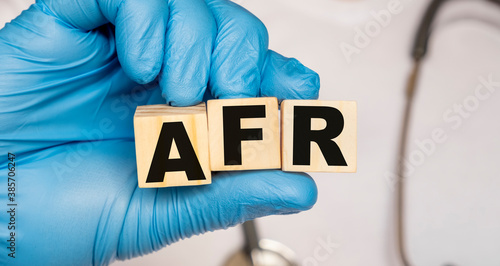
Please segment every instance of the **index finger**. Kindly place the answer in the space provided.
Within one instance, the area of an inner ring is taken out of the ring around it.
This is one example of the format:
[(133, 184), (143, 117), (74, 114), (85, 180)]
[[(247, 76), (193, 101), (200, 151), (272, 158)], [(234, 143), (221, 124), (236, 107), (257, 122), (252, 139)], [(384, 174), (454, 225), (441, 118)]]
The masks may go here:
[(212, 96), (219, 99), (230, 98), (258, 97), (259, 89), (261, 81), (261, 72), (264, 64), (266, 53), (268, 50), (268, 37), (267, 30), (260, 20), (242, 7), (229, 1), (223, 0), (210, 0), (206, 2), (212, 12), (217, 23), (218, 32), (212, 56), (212, 60), (209, 84), (209, 88)]

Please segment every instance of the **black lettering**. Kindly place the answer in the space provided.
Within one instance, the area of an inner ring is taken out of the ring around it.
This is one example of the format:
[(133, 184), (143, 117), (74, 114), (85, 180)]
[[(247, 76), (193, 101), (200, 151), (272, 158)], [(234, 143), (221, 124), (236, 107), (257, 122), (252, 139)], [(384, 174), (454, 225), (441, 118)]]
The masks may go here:
[[(170, 172), (182, 171), (186, 172), (187, 178), (189, 180), (205, 180), (206, 178), (203, 172), (200, 164), (185, 128), (182, 122), (167, 122), (163, 124), (157, 144), (152, 162), (146, 181), (146, 183), (163, 182), (165, 173)], [(179, 154), (180, 158), (174, 159), (168, 159), (173, 142), (175, 141)]]
[[(337, 108), (322, 106), (294, 106), (293, 148), (293, 165), (310, 165), (311, 156), (310, 145), (311, 142), (316, 142), (318, 145), (326, 161), (329, 166), (347, 166), (345, 159), (338, 145), (332, 140), (340, 135), (344, 127), (344, 119), (342, 114)], [(326, 120), (326, 127), (321, 130), (311, 130), (311, 122), (314, 117)]]
[(241, 129), (241, 118), (266, 118), (266, 112), (265, 105), (253, 105), (249, 106), (223, 106), (223, 127), (224, 149), (224, 165), (242, 165), (241, 145), (241, 141), (263, 140), (263, 133), (261, 128)]

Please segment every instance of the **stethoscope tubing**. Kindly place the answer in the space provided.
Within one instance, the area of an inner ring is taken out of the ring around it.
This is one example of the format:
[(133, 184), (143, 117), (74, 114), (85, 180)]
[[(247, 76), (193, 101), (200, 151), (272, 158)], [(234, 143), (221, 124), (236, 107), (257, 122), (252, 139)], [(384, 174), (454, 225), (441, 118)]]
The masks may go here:
[[(447, 0), (433, 0), (429, 5), (418, 28), (411, 55), (413, 62), (413, 67), (408, 78), (405, 94), (405, 107), (404, 111), (398, 150), (397, 167), (398, 178), (396, 186), (396, 233), (398, 253), (402, 265), (407, 266), (412, 265), (409, 260), (406, 247), (405, 212), (405, 195), (406, 193), (404, 163), (407, 152), (408, 138), (415, 93), (417, 89), (419, 73), (422, 61), (427, 54), (428, 44), (431, 34), (431, 28), (440, 9)], [(500, 5), (500, 0), (485, 0), (499, 5)]]

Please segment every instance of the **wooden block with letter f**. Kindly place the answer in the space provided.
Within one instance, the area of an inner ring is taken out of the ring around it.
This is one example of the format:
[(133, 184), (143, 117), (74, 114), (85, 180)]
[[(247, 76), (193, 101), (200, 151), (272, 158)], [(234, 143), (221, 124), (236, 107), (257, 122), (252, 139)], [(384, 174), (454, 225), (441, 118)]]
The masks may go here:
[(214, 100), (208, 100), (207, 105), (209, 131), (211, 171), (217, 171), (248, 170), (255, 169), (281, 169), (278, 100), (273, 97), (264, 97), (262, 98), (228, 99)]
[(159, 105), (139, 106), (134, 116), (134, 124), (138, 181), (139, 187), (166, 187), (211, 184), (211, 174), (209, 166), (208, 134), (206, 108), (204, 103), (196, 106), (186, 107), (173, 107), (166, 105)]
[(347, 173), (356, 172), (357, 166), (357, 107), (356, 102), (350, 101), (329, 101), (307, 100), (286, 100), (281, 103), (282, 143), (282, 170), (287, 171), (324, 172), (342, 172)]

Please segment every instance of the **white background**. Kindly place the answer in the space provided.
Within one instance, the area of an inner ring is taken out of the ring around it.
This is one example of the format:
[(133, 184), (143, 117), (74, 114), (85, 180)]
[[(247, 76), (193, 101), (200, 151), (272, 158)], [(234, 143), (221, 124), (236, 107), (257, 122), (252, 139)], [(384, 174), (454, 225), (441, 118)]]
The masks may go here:
[[(295, 57), (320, 74), (322, 87), (320, 98), (324, 100), (354, 100), (358, 102), (358, 174), (313, 174), (319, 189), (318, 202), (312, 210), (296, 215), (258, 219), (261, 236), (282, 242), (297, 252), (300, 262), (316, 261), (318, 265), (399, 265), (396, 255), (393, 228), (394, 191), (386, 176), (395, 170), (396, 162), (396, 151), (403, 105), (403, 90), (411, 64), (409, 53), (415, 31), (425, 7), (429, 1), (401, 0), (402, 12), (393, 15), (390, 23), (371, 38), (371, 43), (352, 56), (349, 64), (339, 46), (344, 42), (353, 45), (357, 27), (361, 29), (376, 22), (371, 13), (387, 9), (388, 0), (242, 0), (236, 1), (258, 16), (269, 29), (271, 48), (285, 55)], [(442, 265), (447, 262), (459, 265), (500, 265), (500, 180), (499, 176), (500, 136), (500, 92), (495, 92), (468, 111), (469, 117), (455, 130), (443, 118), (443, 114), (455, 104), (470, 103), (480, 77), (487, 78), (491, 74), (494, 80), (500, 82), (500, 9), (482, 1), (451, 1), (439, 17), (439, 24), (434, 30), (429, 55), (423, 65), (410, 141), (428, 139), (435, 128), (442, 128), (448, 139), (440, 144), (419, 163), (408, 180), (408, 246), (410, 258), (414, 265)], [(113, 265), (221, 265), (228, 256), (242, 245), (241, 229), (237, 227), (184, 240), (153, 254)], [(0, 27), (29, 5), (30, 0), (0, 0)], [(334, 241), (337, 246), (323, 257), (314, 256), (321, 247), (317, 239)], [(410, 152), (418, 152), (418, 146), (412, 145)]]

